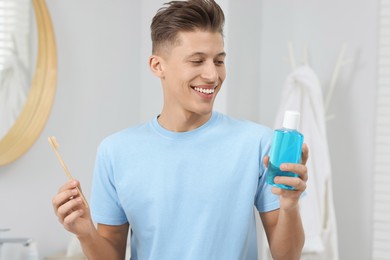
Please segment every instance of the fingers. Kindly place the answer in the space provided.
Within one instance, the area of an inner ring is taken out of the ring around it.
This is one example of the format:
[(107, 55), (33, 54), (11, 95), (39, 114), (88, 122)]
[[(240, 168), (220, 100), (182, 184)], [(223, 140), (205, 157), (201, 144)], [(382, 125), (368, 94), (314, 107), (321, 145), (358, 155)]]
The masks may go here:
[(68, 216), (74, 216), (78, 214), (72, 214), (77, 211), (83, 208), (83, 202), (79, 192), (77, 188), (79, 183), (78, 181), (73, 180), (64, 184), (59, 190), (57, 194), (53, 197), (52, 202), (53, 208), (61, 223), (63, 223)]
[(60, 188), (58, 191), (58, 193), (59, 193), (65, 190), (72, 189), (73, 189), (79, 186), (79, 181), (73, 179), (67, 182), (62, 186)]
[(70, 225), (79, 217), (83, 215), (84, 211), (82, 207), (82, 200), (80, 197), (76, 197), (78, 198), (73, 199), (59, 207), (57, 215), (60, 222), (61, 223), (65, 225)]
[(73, 197), (78, 194), (78, 192), (76, 188), (78, 184), (78, 182), (74, 180), (73, 180), (66, 183), (62, 186), (60, 188), (58, 191), (58, 193), (53, 197), (52, 202), (53, 206), (55, 210), (56, 211), (60, 205), (61, 205)]
[(306, 166), (302, 164), (290, 163), (284, 163), (280, 165), (280, 169), (283, 171), (288, 172), (292, 172), (298, 174), (299, 178), (306, 182), (308, 178), (307, 174), (307, 170)]
[(270, 156), (265, 156), (263, 159), (263, 162), (266, 168), (267, 167), (268, 169), (269, 157)]
[(57, 211), (57, 215), (62, 219), (67, 215), (76, 210), (79, 209), (82, 201), (80, 197), (79, 197), (69, 200), (65, 203), (58, 207)]
[[(301, 196), (302, 192), (294, 190), (289, 190), (277, 187), (272, 187), (272, 193), (276, 195), (280, 196), (281, 200), (280, 201), (280, 208), (287, 209), (289, 209), (297, 207), (299, 204), (298, 202)], [(283, 201), (282, 199), (283, 197)]]
[(283, 176), (277, 176), (274, 178), (274, 182), (277, 184), (281, 184), (286, 185), (292, 187), (294, 191), (304, 191), (306, 188), (306, 182), (304, 181), (300, 178)]
[[(304, 191), (306, 188), (306, 183), (308, 179), (307, 168), (304, 164), (286, 163), (284, 163), (279, 166), (281, 170), (286, 172), (290, 172), (294, 173), (298, 175), (298, 179), (297, 177), (285, 176), (276, 176), (273, 181), (277, 184), (281, 184), (292, 187), (294, 191)], [(281, 190), (274, 194), (280, 194)]]
[(84, 210), (82, 209), (77, 209), (79, 210), (73, 211), (65, 217), (62, 221), (62, 223), (65, 227), (65, 228), (69, 230), (70, 228), (70, 226), (72, 226), (78, 218), (82, 217), (84, 213)]
[(301, 161), (303, 165), (306, 165), (306, 163), (309, 157), (309, 151), (308, 147), (306, 143), (305, 142), (302, 146), (302, 152)]

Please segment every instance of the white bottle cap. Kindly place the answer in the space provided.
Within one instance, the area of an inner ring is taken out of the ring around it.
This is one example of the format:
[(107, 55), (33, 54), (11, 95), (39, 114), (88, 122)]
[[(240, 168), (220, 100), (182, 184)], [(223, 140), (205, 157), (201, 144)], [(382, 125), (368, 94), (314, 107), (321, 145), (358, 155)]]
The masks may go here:
[(283, 127), (289, 129), (297, 130), (300, 122), (300, 112), (296, 111), (285, 111), (284, 119), (283, 123)]

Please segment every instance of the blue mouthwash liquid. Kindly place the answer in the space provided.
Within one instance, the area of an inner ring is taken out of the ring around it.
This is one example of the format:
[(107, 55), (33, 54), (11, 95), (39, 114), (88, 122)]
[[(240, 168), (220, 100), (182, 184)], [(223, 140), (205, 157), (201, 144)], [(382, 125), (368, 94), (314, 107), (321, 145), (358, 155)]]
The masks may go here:
[(269, 153), (270, 158), (268, 167), (266, 175), (266, 182), (271, 185), (290, 190), (294, 189), (293, 187), (286, 185), (280, 184), (276, 184), (273, 179), (277, 176), (299, 177), (294, 172), (281, 171), (279, 166), (283, 163), (300, 163), (303, 140), (304, 139), (302, 134), (296, 130), (299, 124), (299, 120), (300, 116), (299, 112), (291, 111), (286, 111), (283, 124), (283, 128), (275, 130), (273, 137), (270, 154)]

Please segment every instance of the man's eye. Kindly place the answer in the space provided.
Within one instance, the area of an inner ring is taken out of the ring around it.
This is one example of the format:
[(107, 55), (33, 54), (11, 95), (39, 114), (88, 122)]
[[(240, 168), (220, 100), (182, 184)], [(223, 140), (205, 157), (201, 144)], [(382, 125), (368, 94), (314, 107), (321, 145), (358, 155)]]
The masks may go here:
[(219, 60), (215, 61), (215, 64), (220, 66), (223, 65), (224, 65), (224, 61), (222, 60)]
[(192, 60), (191, 63), (198, 64), (200, 64), (204, 61), (200, 60)]

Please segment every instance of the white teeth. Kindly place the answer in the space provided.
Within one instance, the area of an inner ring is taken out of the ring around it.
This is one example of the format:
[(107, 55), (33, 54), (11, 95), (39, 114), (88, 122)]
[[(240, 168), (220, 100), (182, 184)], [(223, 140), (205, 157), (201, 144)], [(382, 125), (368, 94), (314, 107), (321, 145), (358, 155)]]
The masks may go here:
[(194, 90), (195, 90), (202, 93), (206, 94), (210, 94), (214, 93), (214, 89), (205, 89), (197, 87), (195, 87)]

